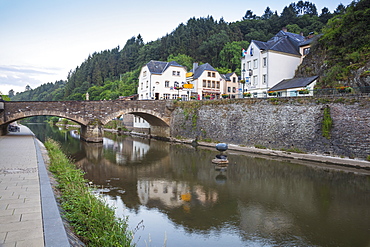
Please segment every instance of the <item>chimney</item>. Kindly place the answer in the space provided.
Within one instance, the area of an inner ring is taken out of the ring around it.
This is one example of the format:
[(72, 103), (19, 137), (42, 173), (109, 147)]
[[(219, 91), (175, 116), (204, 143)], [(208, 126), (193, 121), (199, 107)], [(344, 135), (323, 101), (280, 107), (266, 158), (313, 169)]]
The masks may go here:
[(287, 28), (285, 27), (283, 27), (282, 30), (283, 32), (287, 32)]
[(194, 61), (193, 66), (193, 73), (195, 73), (195, 71), (198, 67), (198, 63), (195, 63)]

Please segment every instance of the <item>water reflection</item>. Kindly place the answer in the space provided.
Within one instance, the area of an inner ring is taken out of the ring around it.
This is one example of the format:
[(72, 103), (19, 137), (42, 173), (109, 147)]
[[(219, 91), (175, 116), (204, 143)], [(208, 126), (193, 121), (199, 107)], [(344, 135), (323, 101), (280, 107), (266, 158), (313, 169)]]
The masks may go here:
[(135, 235), (139, 246), (163, 246), (164, 241), (169, 246), (369, 246), (370, 242), (370, 184), (369, 177), (347, 173), (320, 169), (282, 161), (271, 160), (229, 152), (228, 157), (230, 164), (228, 168), (223, 170), (215, 169), (211, 162), (217, 151), (151, 140), (109, 134), (104, 140), (103, 144), (94, 144), (83, 142), (74, 143), (74, 138), (60, 138), (67, 141), (70, 154), (75, 158), (77, 165), (86, 170), (86, 178), (101, 186), (101, 190), (108, 203), (116, 207), (116, 214), (121, 217), (129, 216), (130, 225), (133, 229), (143, 220), (142, 226)]

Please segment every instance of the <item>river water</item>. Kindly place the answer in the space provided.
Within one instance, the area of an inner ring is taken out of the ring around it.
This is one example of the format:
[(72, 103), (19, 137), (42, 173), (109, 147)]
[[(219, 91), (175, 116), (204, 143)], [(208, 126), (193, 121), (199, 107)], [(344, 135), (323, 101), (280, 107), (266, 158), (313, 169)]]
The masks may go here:
[(86, 178), (99, 187), (98, 191), (108, 204), (115, 207), (117, 217), (128, 217), (129, 226), (135, 233), (135, 241), (138, 246), (162, 246), (175, 247), (190, 246), (330, 246), (370, 246), (370, 179), (369, 175), (318, 168), (315, 163), (294, 163), (270, 157), (227, 151), (230, 163), (227, 169), (218, 169), (210, 162), (218, 152), (212, 148), (201, 148), (148, 139), (106, 133), (103, 144), (81, 142), (73, 131), (63, 130), (43, 124), (28, 124), (30, 128), (42, 142), (49, 137), (61, 142), (63, 148), (86, 173)]

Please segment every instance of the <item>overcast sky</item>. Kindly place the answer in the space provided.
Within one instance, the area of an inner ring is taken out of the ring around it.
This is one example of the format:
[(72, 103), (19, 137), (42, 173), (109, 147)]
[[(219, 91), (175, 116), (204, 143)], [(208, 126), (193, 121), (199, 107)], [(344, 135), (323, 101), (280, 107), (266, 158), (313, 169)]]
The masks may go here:
[[(222, 16), (226, 22), (234, 22), (242, 19), (247, 10), (252, 10), (254, 14), (261, 16), (267, 6), (280, 14), (285, 6), (298, 1), (284, 0), (279, 1), (263, 0), (254, 1), (250, 0), (202, 0), (172, 1), (168, 0), (150, 1), (102, 0), (0, 0), (0, 92), (7, 95), (11, 88), (16, 92), (23, 92), (27, 84), (34, 88), (42, 84), (59, 80), (66, 80), (69, 71), (74, 69), (78, 66), (92, 53), (114, 48), (118, 46), (123, 47), (128, 39), (139, 34), (143, 37), (145, 43), (158, 39), (173, 31), (181, 23), (186, 23), (189, 18), (212, 16), (218, 21)], [(316, 0), (311, 2), (315, 4), (320, 15), (322, 7), (327, 7), (332, 13), (340, 3), (346, 6), (352, 1), (349, 0)]]

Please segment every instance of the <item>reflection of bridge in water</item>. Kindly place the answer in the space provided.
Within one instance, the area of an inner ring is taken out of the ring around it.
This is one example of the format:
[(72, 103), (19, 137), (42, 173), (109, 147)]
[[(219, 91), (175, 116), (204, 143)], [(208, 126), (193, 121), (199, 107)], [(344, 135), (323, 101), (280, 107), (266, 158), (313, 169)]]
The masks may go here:
[(150, 125), (150, 132), (152, 136), (166, 137), (170, 137), (170, 131), (171, 113), (174, 108), (173, 102), (161, 100), (159, 101), (124, 101), (116, 100), (114, 101), (54, 101), (46, 102), (42, 101), (14, 102), (1, 102), (0, 113), (0, 135), (6, 134), (8, 125), (12, 122), (25, 118), (33, 116), (56, 116), (69, 119), (81, 125), (81, 139), (90, 142), (102, 142), (103, 138), (103, 125), (107, 124), (111, 120), (126, 114), (131, 114), (139, 116), (146, 120)]

